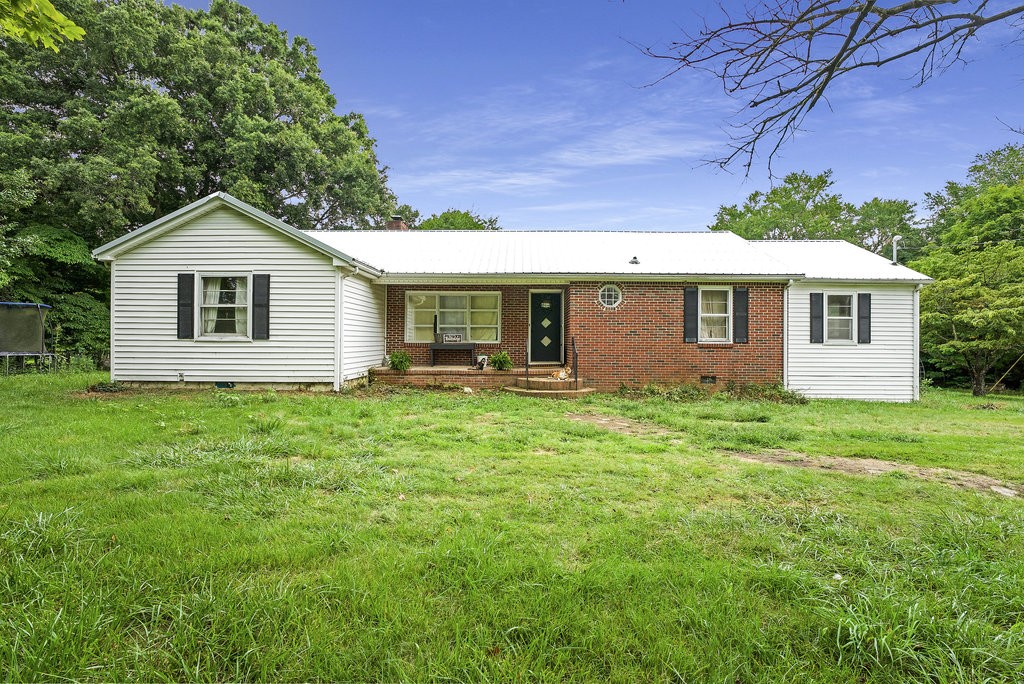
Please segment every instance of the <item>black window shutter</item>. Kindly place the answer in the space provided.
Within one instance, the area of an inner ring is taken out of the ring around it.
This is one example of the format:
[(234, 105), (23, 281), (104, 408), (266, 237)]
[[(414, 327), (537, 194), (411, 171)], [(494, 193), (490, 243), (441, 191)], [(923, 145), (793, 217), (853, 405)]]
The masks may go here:
[(858, 293), (858, 343), (866, 344), (871, 342), (871, 293)]
[(183, 273), (177, 275), (177, 339), (194, 339), (194, 333), (195, 273)]
[(684, 339), (685, 343), (696, 343), (698, 340), (698, 288), (694, 287), (687, 287), (684, 291)]
[(748, 321), (749, 299), (749, 290), (745, 287), (735, 287), (733, 293), (733, 314), (734, 342), (739, 343), (748, 343)]
[(823, 293), (810, 293), (810, 343), (824, 343), (824, 318)]
[(252, 291), (252, 338), (259, 340), (269, 339), (269, 292), (270, 274), (254, 274)]

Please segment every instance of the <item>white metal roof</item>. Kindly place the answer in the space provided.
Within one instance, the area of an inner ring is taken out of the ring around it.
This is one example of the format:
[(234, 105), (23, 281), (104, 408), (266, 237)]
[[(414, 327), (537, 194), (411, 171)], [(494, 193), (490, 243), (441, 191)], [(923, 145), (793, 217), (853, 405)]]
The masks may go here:
[(144, 242), (220, 206), (228, 206), (332, 257), (337, 263), (359, 268), (373, 276), (416, 278), (534, 276), (699, 279), (713, 280), (742, 277), (754, 280), (806, 279), (840, 281), (930, 282), (930, 278), (905, 267), (890, 264), (889, 260), (843, 241), (749, 241), (728, 232), (516, 231), (301, 231), (225, 193), (215, 193), (93, 250), (93, 257), (108, 261)]
[(806, 279), (837, 281), (885, 281), (925, 283), (933, 280), (927, 276), (904, 266), (892, 264), (889, 259), (842, 240), (817, 240), (795, 241), (774, 240), (770, 241), (750, 241), (750, 245), (801, 272)]
[(308, 236), (384, 271), (386, 277), (405, 275), (513, 275), (583, 275), (628, 277), (685, 276), (777, 278), (800, 277), (804, 271), (779, 260), (740, 237), (726, 232), (491, 231), (309, 231)]

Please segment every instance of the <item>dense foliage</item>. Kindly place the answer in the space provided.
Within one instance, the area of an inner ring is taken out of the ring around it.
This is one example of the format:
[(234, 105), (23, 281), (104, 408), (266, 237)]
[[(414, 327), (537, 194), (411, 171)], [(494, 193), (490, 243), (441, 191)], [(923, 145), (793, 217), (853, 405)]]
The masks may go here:
[(59, 52), (58, 45), (67, 40), (80, 40), (84, 35), (84, 30), (54, 7), (50, 0), (0, 0), (0, 42), (10, 38), (19, 41), (23, 41), (33, 45), (40, 45)]
[(62, 302), (53, 319), (66, 315), (79, 322), (65, 321), (67, 349), (102, 355), (89, 339), (102, 340), (107, 321), (89, 313), (104, 311), (108, 295), (107, 272), (90, 258), (90, 249), (220, 189), (303, 229), (373, 226), (396, 209), (363, 116), (334, 113), (337, 101), (321, 77), (313, 45), (262, 22), (245, 7), (229, 0), (214, 0), (208, 12), (147, 0), (130, 2), (67, 0), (60, 7), (87, 31), (83, 41), (66, 44), (60, 52), (13, 41), (0, 52), (0, 183), (19, 200), (2, 208), (0, 240), (17, 245), (24, 255), (0, 266), (3, 298)]
[(471, 211), (450, 209), (438, 214), (433, 214), (413, 227), (422, 230), (496, 230), (500, 229), (498, 216), (483, 217)]
[(926, 241), (925, 227), (915, 220), (915, 204), (906, 200), (874, 198), (858, 206), (844, 200), (833, 188), (835, 182), (830, 169), (813, 176), (804, 171), (787, 174), (781, 183), (764, 192), (756, 191), (750, 194), (742, 205), (720, 206), (710, 230), (728, 230), (748, 239), (843, 239), (879, 254), (889, 249), (894, 235), (901, 235), (904, 239), (903, 245), (918, 248)]
[(947, 370), (966, 369), (970, 375), (973, 393), (979, 396), (987, 392), (986, 380), (990, 371), (1024, 350), (1024, 247), (1005, 240), (983, 248), (962, 250), (948, 247), (939, 248), (920, 260), (913, 262), (913, 266), (935, 278), (935, 282), (923, 289), (921, 297), (921, 325), (923, 349), (940, 368)]

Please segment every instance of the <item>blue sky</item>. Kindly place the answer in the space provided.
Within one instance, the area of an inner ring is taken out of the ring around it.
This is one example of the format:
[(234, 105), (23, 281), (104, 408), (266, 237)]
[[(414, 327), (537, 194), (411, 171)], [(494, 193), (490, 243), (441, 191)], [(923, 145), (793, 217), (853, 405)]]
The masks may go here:
[[(338, 110), (364, 113), (396, 195), (426, 216), (453, 207), (498, 216), (504, 227), (682, 230), (706, 228), (720, 205), (741, 202), (750, 192), (771, 186), (764, 163), (756, 165), (748, 178), (700, 164), (721, 151), (729, 139), (724, 127), (738, 106), (709, 74), (683, 74), (644, 88), (664, 73), (665, 64), (642, 55), (629, 41), (659, 48), (697, 24), (700, 14), (715, 12), (714, 2), (625, 1), (413, 1), (250, 0), (246, 3), (264, 20), (314, 43), (325, 79), (339, 100)], [(1020, 139), (1004, 125), (1024, 126), (1023, 49), (1008, 44), (1014, 35), (998, 26), (968, 48), (969, 65), (958, 67), (916, 89), (912, 66), (897, 66), (845, 81), (831, 95), (832, 111), (820, 106), (805, 123), (807, 131), (786, 147), (775, 163), (775, 172), (834, 170), (837, 190), (854, 203), (876, 197), (920, 200), (949, 180), (960, 180), (974, 155)], [(189, 0), (186, 5), (203, 8), (208, 3)]]

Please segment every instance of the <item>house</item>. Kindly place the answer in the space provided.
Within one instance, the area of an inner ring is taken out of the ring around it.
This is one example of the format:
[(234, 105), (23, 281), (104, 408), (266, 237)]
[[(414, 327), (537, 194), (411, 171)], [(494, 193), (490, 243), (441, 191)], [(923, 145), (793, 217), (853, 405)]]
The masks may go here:
[(748, 241), (728, 232), (619, 232), (551, 231), (447, 232), (395, 230), (371, 231), (300, 231), (224, 193), (213, 194), (97, 249), (93, 256), (109, 264), (112, 278), (111, 375), (116, 382), (267, 383), (334, 387), (365, 376), (392, 352), (405, 349), (418, 367), (428, 365), (434, 353), (439, 367), (403, 377), (403, 381), (451, 381), (463, 384), (507, 384), (513, 374), (473, 370), (465, 348), (430, 350), (439, 336), (474, 344), (477, 356), (507, 350), (518, 369), (567, 363), (575, 342), (581, 381), (602, 391), (651, 383), (781, 383), (808, 396), (907, 401), (918, 398), (918, 289), (930, 278), (842, 241)]

